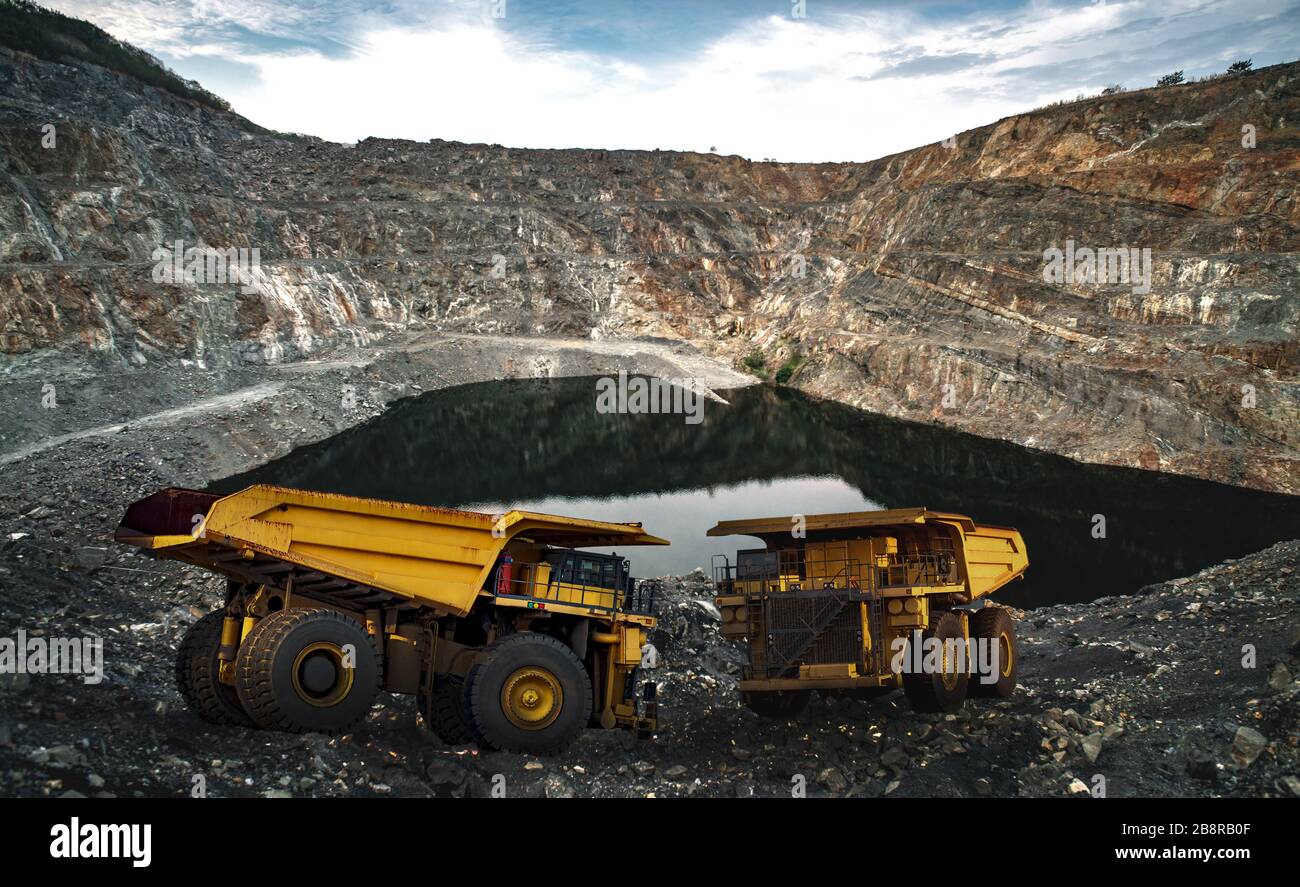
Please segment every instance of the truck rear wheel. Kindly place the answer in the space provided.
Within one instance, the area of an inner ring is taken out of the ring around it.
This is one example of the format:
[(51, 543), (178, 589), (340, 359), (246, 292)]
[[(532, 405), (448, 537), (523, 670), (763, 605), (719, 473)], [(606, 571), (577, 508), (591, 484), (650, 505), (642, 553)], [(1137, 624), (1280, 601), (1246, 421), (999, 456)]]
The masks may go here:
[(454, 675), (446, 675), (439, 678), (430, 692), (429, 703), (427, 707), (429, 728), (444, 742), (456, 746), (475, 744), (479, 741), (474, 729), (464, 679)]
[(771, 692), (747, 692), (743, 694), (743, 700), (747, 707), (762, 717), (783, 718), (793, 718), (803, 711), (810, 701), (811, 691), (773, 691)]
[(356, 621), (337, 612), (321, 608), (296, 608), (275, 612), (259, 621), (242, 643), (237, 658), (237, 692), (244, 709), (259, 727), (290, 732), (319, 732), (329, 734), (345, 733), (365, 717), (377, 694), (380, 682), (379, 660), (367, 634)]
[(1006, 609), (998, 606), (986, 606), (974, 613), (971, 628), (971, 636), (989, 643), (996, 652), (997, 661), (993, 680), (989, 681), (977, 664), (969, 690), (971, 696), (1003, 698), (1010, 696), (1016, 687), (1017, 656), (1014, 621)]
[(189, 628), (178, 649), (175, 664), (175, 675), (178, 688), (188, 707), (204, 721), (227, 726), (251, 727), (255, 726), (242, 707), (235, 688), (219, 682), (220, 661), (218, 656), (225, 613), (219, 610), (205, 615)]
[[(919, 712), (950, 712), (960, 707), (967, 694), (968, 674), (965, 665), (965, 645), (961, 618), (953, 612), (943, 612), (923, 634), (923, 644), (931, 639), (938, 642), (941, 655), (937, 656), (939, 669), (927, 668), (920, 672), (904, 671), (902, 678), (905, 693), (913, 709)], [(908, 664), (917, 660), (914, 654), (909, 651), (906, 657)], [(922, 655), (921, 661), (928, 662), (930, 657)]]
[(471, 670), (468, 686), (473, 726), (486, 745), (499, 750), (538, 754), (556, 753), (569, 746), (587, 725), (593, 708), (592, 683), (584, 665), (566, 644), (549, 636), (531, 632), (522, 632), (505, 637), (487, 647)]

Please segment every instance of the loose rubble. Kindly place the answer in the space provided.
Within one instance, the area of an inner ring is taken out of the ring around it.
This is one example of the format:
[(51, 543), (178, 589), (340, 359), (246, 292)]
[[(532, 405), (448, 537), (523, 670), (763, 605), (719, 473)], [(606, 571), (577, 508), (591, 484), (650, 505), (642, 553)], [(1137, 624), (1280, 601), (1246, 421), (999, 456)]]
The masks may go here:
[[(384, 696), (358, 731), (335, 739), (208, 727), (183, 708), (172, 678), (172, 653), (188, 625), (221, 603), (221, 579), (175, 562), (153, 561), (111, 539), (126, 504), (168, 484), (199, 487), (366, 420), (403, 395), (520, 372), (570, 374), (608, 373), (618, 368), (673, 373), (662, 354), (597, 352), (575, 345), (446, 337), (359, 353), (326, 365), (287, 365), (275, 371), (286, 385), (262, 398), (229, 398), (207, 411), (171, 416), (147, 412), (190, 406), (206, 392), (231, 394), (233, 379), (150, 370), (87, 377), (66, 385), (55, 417), (69, 434), (96, 428), (110, 402), (126, 421), (117, 432), (85, 434), (0, 464), (0, 637), (103, 638), (106, 673), (96, 685), (74, 675), (0, 674), (0, 796), (488, 796), (891, 796), (1295, 796), (1300, 794), (1296, 675), (1300, 673), (1300, 542), (1282, 542), (1265, 551), (1124, 596), (1018, 613), (1022, 646), (1020, 686), (1010, 700), (968, 703), (953, 715), (915, 715), (898, 692), (868, 701), (827, 695), (790, 722), (762, 719), (741, 706), (736, 687), (742, 650), (722, 639), (704, 570), (666, 580), (657, 635), (662, 730), (648, 742), (622, 732), (590, 730), (566, 753), (547, 759), (446, 746), (421, 726), (413, 698)], [(0, 409), (23, 429), (41, 407), (20, 384), (0, 388)], [(339, 395), (348, 385), (360, 393), (350, 406)]]
[[(33, 508), (10, 497), (0, 502), (0, 523), (33, 527), (32, 538), (0, 543), (0, 565), (8, 589), (2, 632), (42, 636), (104, 636), (108, 671), (98, 686), (69, 675), (5, 675), (0, 681), (0, 795), (55, 796), (428, 796), (789, 796), (903, 797), (914, 796), (1300, 796), (1296, 682), (1283, 680), (1300, 668), (1300, 542), (1293, 542), (1128, 596), (1018, 613), (1022, 646), (1020, 688), (1007, 701), (968, 703), (956, 714), (916, 715), (898, 692), (869, 701), (823, 695), (791, 722), (762, 719), (741, 706), (736, 688), (742, 651), (721, 638), (704, 571), (667, 579), (658, 632), (661, 732), (650, 741), (613, 731), (588, 731), (570, 751), (548, 759), (445, 746), (422, 727), (412, 698), (383, 696), (362, 728), (344, 737), (294, 736), (208, 726), (183, 709), (171, 681), (171, 653), (189, 623), (219, 603), (219, 582), (198, 570), (130, 558), (107, 547), (86, 558), (77, 528), (28, 518)], [(107, 526), (115, 514), (84, 501)], [(1242, 665), (1249, 646), (1254, 648), (1253, 668)]]

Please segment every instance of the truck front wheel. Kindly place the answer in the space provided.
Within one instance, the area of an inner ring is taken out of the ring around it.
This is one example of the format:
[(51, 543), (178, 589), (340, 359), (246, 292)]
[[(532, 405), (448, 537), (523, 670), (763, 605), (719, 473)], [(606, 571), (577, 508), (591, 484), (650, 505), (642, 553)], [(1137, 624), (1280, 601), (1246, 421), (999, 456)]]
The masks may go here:
[(913, 709), (919, 712), (951, 712), (960, 707), (966, 696), (968, 681), (966, 649), (961, 617), (952, 612), (944, 612), (937, 617), (923, 636), (921, 658), (908, 651), (906, 658), (907, 663), (923, 662), (922, 670), (905, 670), (902, 679), (905, 693)]
[(488, 646), (475, 664), (467, 684), (474, 728), (488, 746), (499, 750), (535, 754), (549, 754), (561, 751), (573, 742), (588, 723), (593, 707), (592, 683), (584, 665), (567, 645), (553, 637), (531, 632), (520, 632), (506, 637)]
[(260, 620), (241, 644), (236, 661), (236, 685), (243, 708), (258, 726), (273, 730), (335, 734), (348, 731), (366, 716), (378, 693), (380, 678), (379, 660), (365, 630), (356, 621), (338, 612), (321, 608), (297, 608), (275, 612)]

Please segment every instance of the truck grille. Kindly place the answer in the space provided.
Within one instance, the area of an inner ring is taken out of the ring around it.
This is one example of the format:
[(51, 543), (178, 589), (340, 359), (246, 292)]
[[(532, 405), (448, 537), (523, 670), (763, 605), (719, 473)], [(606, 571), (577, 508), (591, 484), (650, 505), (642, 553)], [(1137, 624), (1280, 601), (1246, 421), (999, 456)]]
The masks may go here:
[(854, 602), (859, 596), (846, 589), (770, 593), (765, 596), (761, 610), (763, 624), (760, 636), (764, 639), (764, 669), (771, 678), (797, 672), (799, 664), (816, 664), (857, 661), (862, 638)]

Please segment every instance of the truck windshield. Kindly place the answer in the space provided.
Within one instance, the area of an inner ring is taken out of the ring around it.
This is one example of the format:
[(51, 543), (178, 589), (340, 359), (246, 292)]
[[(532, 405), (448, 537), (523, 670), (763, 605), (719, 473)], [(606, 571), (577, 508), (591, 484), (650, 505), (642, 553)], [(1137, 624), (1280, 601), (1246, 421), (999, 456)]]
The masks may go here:
[(615, 589), (619, 588), (625, 571), (621, 568), (625, 561), (619, 557), (569, 551), (551, 551), (546, 553), (546, 560), (551, 563), (560, 582), (568, 584)]
[(742, 551), (737, 553), (737, 580), (747, 580), (771, 578), (778, 576), (779, 552), (762, 550)]

